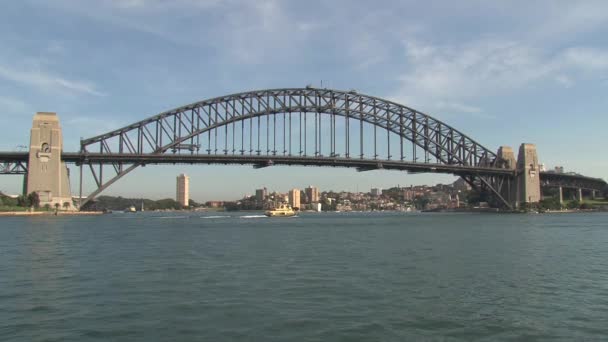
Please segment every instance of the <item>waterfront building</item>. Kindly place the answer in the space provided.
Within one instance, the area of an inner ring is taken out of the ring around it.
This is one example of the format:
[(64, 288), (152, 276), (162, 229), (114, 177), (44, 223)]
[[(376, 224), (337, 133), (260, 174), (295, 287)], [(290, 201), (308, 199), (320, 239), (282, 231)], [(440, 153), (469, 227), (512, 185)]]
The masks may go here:
[(305, 189), (306, 196), (309, 204), (310, 203), (318, 203), (320, 198), (319, 196), (319, 192), (318, 188), (313, 186), (310, 186)]
[(378, 188), (372, 188), (371, 191), (371, 195), (375, 197), (377, 197), (381, 195), (382, 191), (382, 189)]
[(177, 178), (176, 201), (181, 205), (185, 207), (189, 206), (189, 177), (185, 174), (180, 174)]
[(404, 189), (403, 192), (403, 200), (406, 201), (411, 201), (414, 199), (415, 195), (415, 193), (413, 189)]
[(289, 203), (294, 209), (297, 208), (299, 209), (301, 205), (300, 196), (300, 190), (298, 189), (293, 189), (289, 191), (288, 199), (289, 197)]
[(256, 189), (256, 193), (255, 198), (257, 203), (259, 204), (264, 203), (264, 202), (268, 196), (267, 188), (265, 187), (261, 189)]

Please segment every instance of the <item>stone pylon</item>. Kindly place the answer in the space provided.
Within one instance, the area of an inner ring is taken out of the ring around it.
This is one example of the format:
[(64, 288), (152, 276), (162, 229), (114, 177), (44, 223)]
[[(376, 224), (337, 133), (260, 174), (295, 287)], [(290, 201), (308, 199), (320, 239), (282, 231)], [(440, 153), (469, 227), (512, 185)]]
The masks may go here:
[[(508, 146), (502, 146), (498, 149), (497, 156), (501, 158), (507, 162), (506, 168), (513, 170), (515, 170), (517, 165), (513, 149)], [(501, 196), (506, 200), (512, 205), (515, 206), (517, 191), (514, 185), (516, 180), (508, 179), (506, 186), (503, 186), (501, 190)]]
[(515, 206), (518, 207), (523, 203), (537, 203), (541, 200), (540, 177), (540, 171), (536, 147), (534, 144), (529, 144), (525, 143), (520, 146), (516, 168), (517, 172), (515, 184), (517, 193), (516, 197)]
[(52, 209), (58, 204), (60, 209), (65, 209), (64, 203), (69, 203), (69, 210), (75, 209), (72, 202), (69, 179), (69, 172), (65, 163), (61, 161), (62, 145), (62, 133), (58, 117), (55, 113), (39, 112), (34, 117), (30, 140), (29, 158), (26, 190), (27, 194), (34, 192), (38, 193), (41, 207), (49, 204)]

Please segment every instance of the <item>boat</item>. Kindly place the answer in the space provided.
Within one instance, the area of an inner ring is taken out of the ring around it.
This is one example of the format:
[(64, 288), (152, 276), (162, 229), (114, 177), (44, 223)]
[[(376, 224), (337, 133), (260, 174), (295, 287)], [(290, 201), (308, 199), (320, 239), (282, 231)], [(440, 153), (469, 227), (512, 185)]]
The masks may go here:
[(297, 214), (296, 213), (289, 204), (281, 204), (276, 208), (270, 209), (265, 212), (265, 215), (269, 217), (289, 217), (294, 216)]
[(124, 210), (126, 211), (123, 212), (130, 213), (135, 213), (136, 211), (135, 205), (134, 207), (133, 205), (128, 208)]

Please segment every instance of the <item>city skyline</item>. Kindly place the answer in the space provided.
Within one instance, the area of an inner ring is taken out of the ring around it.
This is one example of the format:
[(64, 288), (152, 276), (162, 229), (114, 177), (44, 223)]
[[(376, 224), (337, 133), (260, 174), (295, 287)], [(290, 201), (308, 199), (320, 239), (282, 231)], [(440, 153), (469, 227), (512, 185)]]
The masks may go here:
[[(28, 134), (35, 111), (56, 111), (63, 127), (65, 151), (77, 151), (80, 137), (85, 138), (120, 127), (174, 107), (212, 97), (254, 89), (312, 85), (349, 90), (387, 98), (437, 117), (495, 151), (501, 144), (516, 147), (525, 141), (537, 144), (540, 159), (549, 169), (562, 164), (566, 170), (606, 179), (607, 161), (600, 156), (608, 104), (604, 95), (608, 86), (608, 49), (603, 41), (608, 25), (608, 6), (605, 2), (563, 3), (555, 7), (544, 1), (524, 6), (489, 4), (442, 4), (446, 11), (436, 12), (432, 6), (406, 2), (386, 2), (384, 6), (348, 2), (315, 3), (314, 12), (295, 2), (181, 2), (163, 3), (150, 0), (88, 3), (66, 0), (47, 2), (30, 0), (5, 3), (1, 17), (0, 86), (1, 120), (10, 120), (13, 129), (1, 132), (0, 150), (18, 150), (20, 145), (28, 145)], [(310, 184), (352, 190), (375, 187), (385, 188), (395, 184), (428, 184), (452, 182), (456, 177), (432, 174), (414, 175), (393, 171), (373, 171), (358, 173), (351, 169), (276, 167), (255, 170), (248, 166), (148, 166), (117, 182), (102, 194), (157, 198), (170, 197), (174, 186), (159, 181), (183, 172), (192, 176), (191, 197), (199, 200), (236, 198), (246, 188), (264, 185), (283, 189)], [(0, 176), (0, 190), (12, 193), (21, 192), (21, 176)], [(71, 185), (74, 190), (78, 181), (76, 169), (71, 165)], [(29, 13), (33, 21), (18, 20), (20, 13)], [(85, 182), (85, 193), (90, 191), (90, 179)], [(96, 45), (87, 44), (94, 36)]]

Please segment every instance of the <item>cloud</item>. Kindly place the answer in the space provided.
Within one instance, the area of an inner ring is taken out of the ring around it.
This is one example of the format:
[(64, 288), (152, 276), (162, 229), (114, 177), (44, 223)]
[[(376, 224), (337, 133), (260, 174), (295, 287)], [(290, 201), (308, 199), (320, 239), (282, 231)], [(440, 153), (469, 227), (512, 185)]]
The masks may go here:
[(604, 27), (608, 22), (608, 2), (601, 0), (577, 1), (566, 1), (558, 2), (551, 0), (544, 2), (536, 2), (532, 11), (531, 21), (536, 24), (533, 30), (529, 30), (529, 34), (537, 41), (543, 41), (549, 39), (563, 40)]
[(16, 113), (27, 112), (31, 111), (26, 103), (18, 99), (13, 98), (4, 96), (0, 96), (0, 108), (2, 108), (2, 112), (12, 113)]
[(86, 94), (96, 96), (105, 96), (105, 94), (97, 90), (95, 86), (89, 82), (71, 80), (39, 70), (18, 70), (11, 67), (3, 66), (0, 65), (0, 77), (8, 80), (28, 86), (32, 86), (45, 91), (53, 91), (62, 90), (74, 93)]
[(576, 46), (554, 51), (530, 45), (525, 42), (493, 40), (480, 40), (467, 43), (445, 45), (421, 43), (415, 40), (404, 41), (404, 52), (407, 64), (406, 71), (399, 76), (400, 87), (391, 97), (398, 99), (410, 99), (430, 110), (451, 110), (461, 113), (476, 114), (482, 111), (474, 103), (486, 97), (524, 88), (539, 82), (551, 82), (567, 87), (573, 87), (579, 79), (589, 73), (608, 70), (608, 50)]
[(132, 11), (143, 11), (150, 12), (187, 9), (198, 8), (203, 8), (203, 9), (215, 7), (223, 1), (219, 0), (174, 0), (170, 1), (160, 0), (106, 0), (104, 3), (109, 7)]
[(572, 48), (569, 48), (564, 51), (561, 57), (564, 65), (578, 68), (583, 70), (590, 71), (604, 70), (608, 69), (608, 50), (604, 50), (596, 48), (580, 47), (576, 47)]
[(573, 82), (568, 76), (562, 75), (558, 75), (555, 77), (555, 81), (563, 86), (567, 88), (569, 88), (573, 86)]

